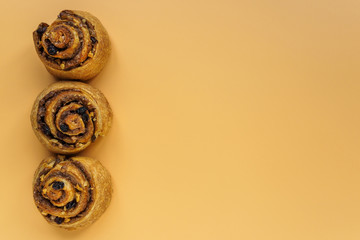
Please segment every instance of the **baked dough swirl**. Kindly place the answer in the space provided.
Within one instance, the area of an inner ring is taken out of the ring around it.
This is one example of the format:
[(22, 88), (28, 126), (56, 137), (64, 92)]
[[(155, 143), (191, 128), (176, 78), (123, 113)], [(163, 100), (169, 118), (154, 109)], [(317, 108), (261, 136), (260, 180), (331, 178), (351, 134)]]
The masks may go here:
[(98, 160), (86, 157), (73, 157), (67, 158), (61, 155), (49, 157), (43, 160), (40, 164), (35, 173), (33, 183), (33, 195), (36, 206), (40, 212), (50, 224), (70, 230), (76, 230), (87, 226), (91, 224), (99, 218), (110, 204), (112, 193), (111, 178), (109, 173), (101, 164)]
[(100, 136), (105, 136), (111, 126), (112, 116), (112, 111), (104, 95), (97, 89), (85, 83), (70, 81), (60, 81), (51, 85), (42, 91), (36, 99), (31, 112), (31, 121), (33, 129), (40, 142), (44, 144), (50, 151), (63, 154), (73, 154), (81, 151), (87, 147)]
[(57, 19), (50, 25), (41, 22), (38, 27), (33, 33), (33, 38), (36, 50), (38, 55), (48, 71), (55, 76), (62, 79), (70, 79), (87, 80), (96, 76), (104, 67), (108, 59), (110, 52), (110, 40), (107, 32), (99, 20), (94, 16), (89, 13), (83, 11), (65, 10), (59, 14)]

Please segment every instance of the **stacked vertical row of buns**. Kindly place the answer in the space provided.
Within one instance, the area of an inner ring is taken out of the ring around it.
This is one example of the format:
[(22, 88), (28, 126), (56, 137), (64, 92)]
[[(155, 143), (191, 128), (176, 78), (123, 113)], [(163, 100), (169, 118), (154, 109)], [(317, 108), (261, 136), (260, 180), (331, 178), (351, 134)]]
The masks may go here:
[(30, 117), (33, 130), (40, 142), (50, 151), (55, 154), (43, 160), (35, 172), (33, 183), (33, 195), (36, 206), (45, 219), (51, 224), (69, 230), (76, 230), (86, 227), (98, 219), (110, 204), (112, 192), (111, 178), (109, 173), (99, 161), (92, 158), (72, 155), (80, 152), (89, 146), (99, 138), (105, 136), (110, 128), (112, 120), (112, 111), (107, 100), (101, 91), (84, 82), (94, 77), (102, 70), (110, 55), (110, 42), (108, 34), (101, 22), (94, 16), (89, 13), (81, 11), (63, 10), (51, 25), (40, 23), (38, 27), (33, 33), (33, 38), (36, 52), (48, 71), (59, 80), (42, 91), (35, 100)]

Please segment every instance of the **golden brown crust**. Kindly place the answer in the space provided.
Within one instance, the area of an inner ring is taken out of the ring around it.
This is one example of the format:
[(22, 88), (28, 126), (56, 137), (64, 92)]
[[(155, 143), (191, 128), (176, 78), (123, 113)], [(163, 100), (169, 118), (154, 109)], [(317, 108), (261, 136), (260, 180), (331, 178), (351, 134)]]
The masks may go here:
[(72, 154), (80, 152), (86, 148), (100, 136), (105, 136), (111, 126), (112, 118), (112, 111), (108, 102), (103, 94), (97, 89), (85, 83), (70, 81), (59, 81), (49, 86), (41, 92), (35, 101), (31, 113), (31, 121), (33, 129), (40, 142), (53, 152), (63, 154)]
[(110, 204), (112, 193), (111, 178), (109, 173), (101, 164), (98, 160), (86, 157), (75, 157), (67, 158), (64, 156), (59, 155), (49, 157), (43, 160), (40, 164), (35, 173), (33, 181), (33, 194), (35, 203), (39, 211), (50, 224), (69, 230), (77, 230), (85, 227), (91, 224), (101, 216)]
[(65, 10), (60, 13), (58, 17), (50, 26), (45, 23), (41, 23), (33, 33), (33, 38), (36, 50), (38, 55), (48, 71), (56, 77), (63, 79), (76, 79), (85, 81), (94, 77), (103, 69), (110, 55), (111, 47), (109, 37), (106, 30), (98, 19), (88, 12), (73, 10)]

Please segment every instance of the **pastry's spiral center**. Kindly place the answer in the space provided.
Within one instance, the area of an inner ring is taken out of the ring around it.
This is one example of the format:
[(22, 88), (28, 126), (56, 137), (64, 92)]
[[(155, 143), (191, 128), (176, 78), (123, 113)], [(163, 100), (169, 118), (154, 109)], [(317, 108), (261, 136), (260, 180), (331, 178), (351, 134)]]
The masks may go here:
[(39, 184), (35, 189), (39, 189), (37, 193), (35, 190), (35, 199), (37, 199), (37, 206), (45, 216), (59, 224), (63, 222), (68, 222), (75, 217), (82, 217), (80, 213), (86, 210), (91, 200), (91, 193), (90, 184), (82, 166), (74, 162), (65, 160), (57, 164), (53, 162), (46, 163), (46, 173), (40, 175)]
[[(69, 129), (72, 133), (74, 135), (81, 133), (82, 133), (85, 131), (84, 124), (80, 116), (76, 114), (69, 114), (65, 119), (65, 121), (64, 121), (69, 127)], [(70, 136), (70, 133), (69, 134)]]
[(65, 60), (74, 57), (81, 45), (78, 32), (76, 28), (72, 26), (68, 25), (63, 21), (59, 21), (47, 28), (46, 32), (42, 35), (42, 39), (41, 43), (45, 51), (54, 58), (61, 59)]
[(66, 205), (66, 204), (74, 199), (75, 194), (75, 190), (71, 183), (67, 180), (63, 178), (59, 177), (52, 177), (46, 180), (42, 193), (43, 197), (49, 199), (53, 206), (62, 207)]
[(87, 113), (79, 114), (79, 109), (83, 108), (80, 104), (74, 103), (70, 103), (72, 104), (66, 105), (61, 108), (57, 114), (56, 119), (56, 125), (58, 130), (65, 134), (70, 136), (74, 136), (85, 133), (86, 129), (86, 126), (84, 122), (84, 118), (88, 118), (83, 116)]
[(61, 92), (55, 93), (48, 93), (53, 96), (41, 103), (39, 118), (38, 116), (39, 122), (42, 126), (42, 130), (44, 134), (52, 139), (52, 144), (58, 144), (60, 140), (62, 144), (69, 144), (66, 146), (80, 146), (86, 144), (90, 144), (95, 131), (96, 117), (96, 113), (93, 106), (86, 96), (80, 92), (75, 90), (62, 90)]
[(50, 33), (49, 39), (50, 41), (55, 47), (60, 48), (65, 48), (69, 42), (71, 38), (71, 33), (66, 27), (62, 26), (56, 26)]

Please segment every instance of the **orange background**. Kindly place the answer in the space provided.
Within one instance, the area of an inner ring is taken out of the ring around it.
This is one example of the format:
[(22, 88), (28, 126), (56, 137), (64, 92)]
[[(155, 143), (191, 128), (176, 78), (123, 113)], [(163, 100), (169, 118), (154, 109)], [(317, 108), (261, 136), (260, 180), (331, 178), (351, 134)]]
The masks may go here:
[[(100, 1), (50, 1), (36, 0), (32, 1), (7, 1), (2, 3), (0, 49), (1, 158), (0, 239), (51, 239), (194, 240), (260, 240), (332, 239), (351, 240), (360, 238), (360, 57), (360, 0), (289, 1), (285, 0), (244, 0)], [(103, 90), (114, 110), (113, 126), (109, 135), (79, 155), (98, 158), (112, 174), (115, 194), (108, 211), (91, 227), (79, 232), (68, 232), (48, 225), (33, 204), (31, 184), (33, 174), (41, 160), (49, 155), (33, 134), (29, 118), (31, 107), (38, 93), (55, 80), (42, 65), (35, 52), (32, 41), (32, 32), (41, 21), (51, 23), (62, 9), (88, 10), (100, 19), (110, 34), (113, 48), (110, 60), (103, 72), (89, 83)]]

